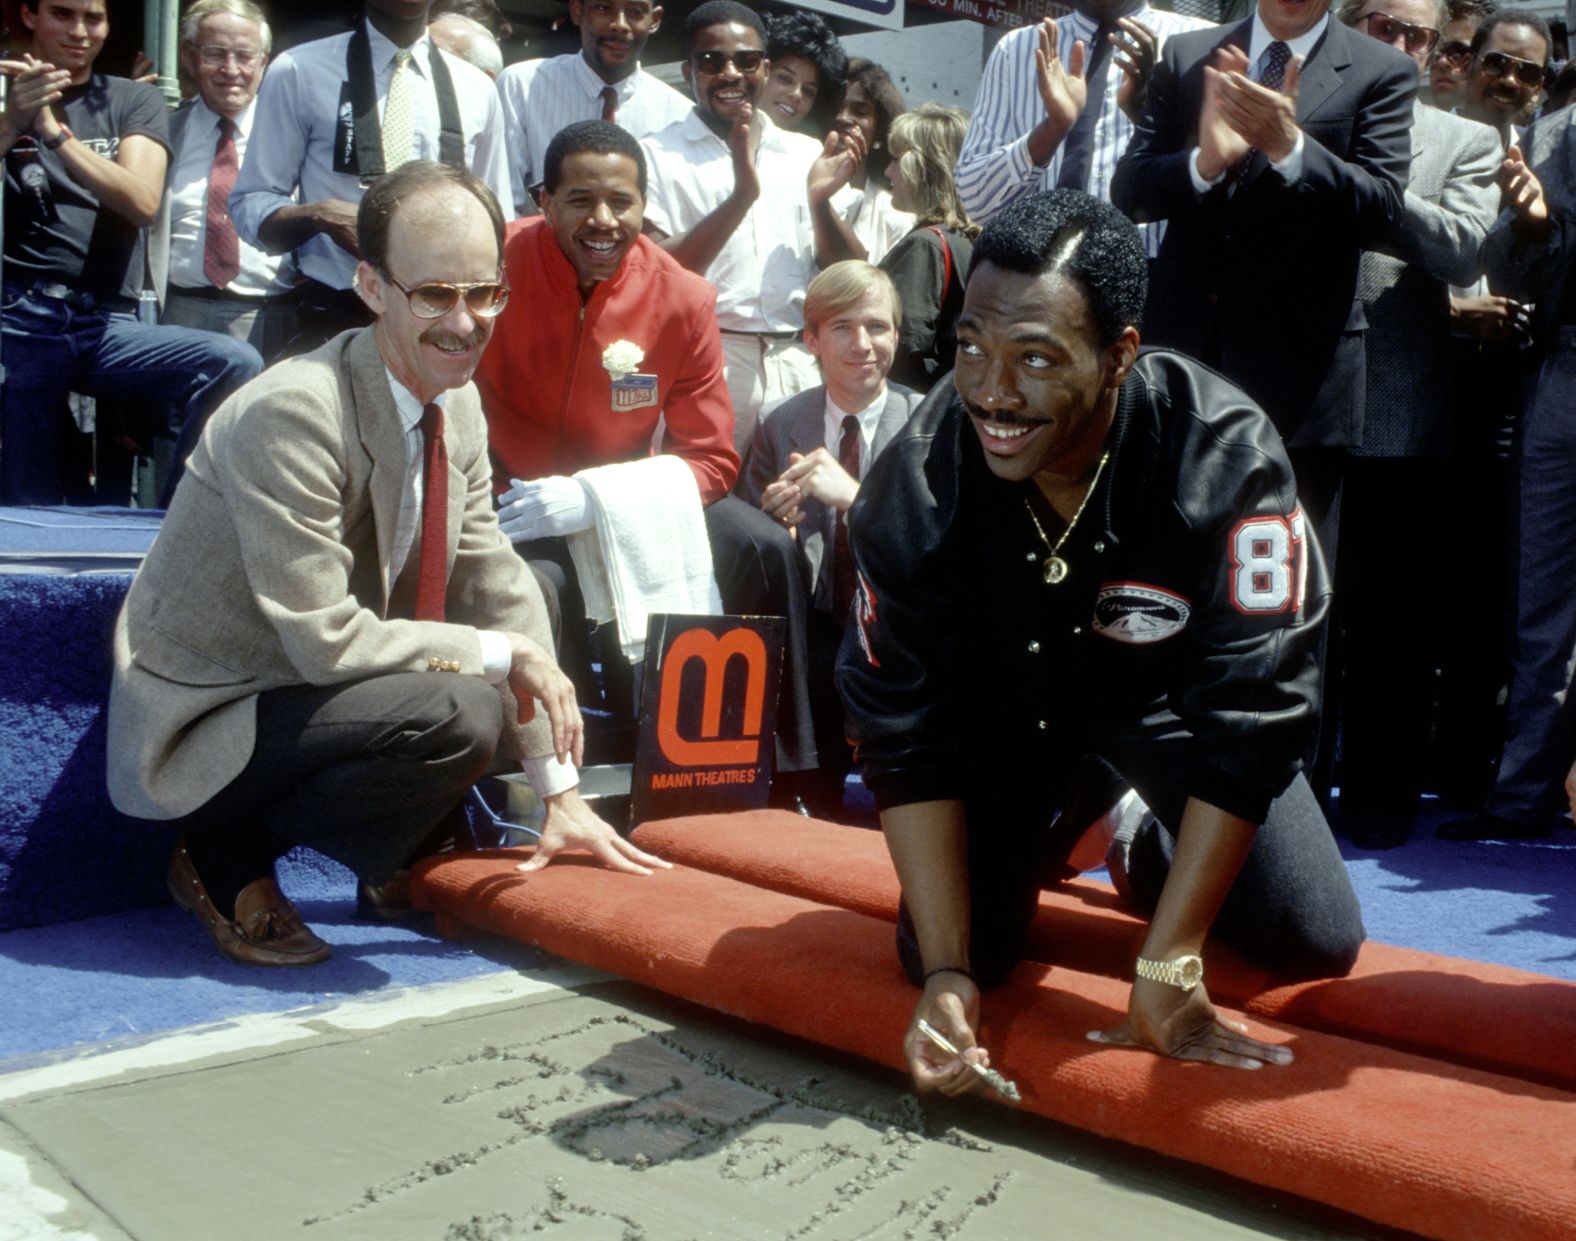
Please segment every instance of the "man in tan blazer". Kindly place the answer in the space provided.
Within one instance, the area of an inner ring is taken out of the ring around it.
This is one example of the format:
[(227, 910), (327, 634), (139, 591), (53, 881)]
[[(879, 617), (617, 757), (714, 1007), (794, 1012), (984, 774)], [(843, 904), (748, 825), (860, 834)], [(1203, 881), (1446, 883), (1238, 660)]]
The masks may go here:
[(500, 263), (503, 222), (493, 195), (467, 171), (413, 161), (373, 185), (358, 210), (358, 287), (376, 322), (263, 374), (214, 413), (119, 619), (109, 716), (108, 779), (113, 803), (129, 815), (174, 822), (183, 834), (170, 863), (169, 888), (233, 961), (273, 965), (313, 964), (329, 954), (274, 882), (273, 862), (295, 843), (311, 846), (352, 867), (370, 902), (453, 814), (478, 776), (517, 763), (548, 806), (541, 846), (527, 868), (539, 868), (565, 847), (587, 847), (613, 868), (644, 873), (659, 862), (625, 842), (585, 806), (575, 789), (582, 728), (572, 686), (555, 665), (541, 591), (496, 526), (483, 420), (470, 378), (505, 299)]

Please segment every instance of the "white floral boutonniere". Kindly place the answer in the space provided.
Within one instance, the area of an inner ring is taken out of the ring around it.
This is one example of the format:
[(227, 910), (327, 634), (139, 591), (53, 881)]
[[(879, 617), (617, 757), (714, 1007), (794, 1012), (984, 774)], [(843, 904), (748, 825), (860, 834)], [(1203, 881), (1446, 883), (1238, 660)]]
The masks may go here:
[(610, 344), (603, 353), (602, 364), (616, 383), (626, 375), (637, 371), (644, 359), (643, 350), (635, 343), (625, 340), (619, 340)]

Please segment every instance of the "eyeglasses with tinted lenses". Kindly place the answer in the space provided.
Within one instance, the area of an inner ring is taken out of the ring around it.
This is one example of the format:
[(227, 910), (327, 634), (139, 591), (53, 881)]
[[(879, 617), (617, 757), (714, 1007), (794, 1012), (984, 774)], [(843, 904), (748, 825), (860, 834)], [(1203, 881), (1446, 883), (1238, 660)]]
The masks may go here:
[(406, 295), (412, 312), (417, 318), (436, 319), (450, 313), (462, 296), (471, 314), (477, 318), (490, 319), (501, 313), (508, 299), (509, 287), (504, 283), (495, 281), (458, 284), (430, 282), (408, 288), (384, 268), (384, 276)]
[(237, 67), (243, 70), (255, 69), (263, 57), (263, 52), (242, 50), (210, 45), (205, 45), (198, 48), (202, 63), (209, 68), (218, 68), (233, 60)]
[(1454, 40), (1443, 45), (1439, 51), (1438, 58), (1463, 68), (1470, 62), (1471, 56), (1470, 44), (1464, 41)]
[(1490, 76), (1498, 78), (1513, 75), (1524, 85), (1531, 87), (1541, 87), (1545, 79), (1545, 67), (1537, 63), (1509, 56), (1501, 52), (1491, 51), (1483, 54), (1481, 58), (1482, 67)]
[(714, 75), (721, 73), (730, 61), (740, 74), (750, 75), (758, 71), (765, 57), (765, 53), (760, 50), (738, 50), (734, 51), (707, 50), (694, 53), (694, 63), (701, 72)]
[(1381, 41), (1392, 45), (1404, 36), (1404, 49), (1409, 54), (1417, 55), (1431, 51), (1441, 35), (1437, 29), (1401, 21), (1381, 12), (1371, 12), (1365, 16), (1368, 32)]

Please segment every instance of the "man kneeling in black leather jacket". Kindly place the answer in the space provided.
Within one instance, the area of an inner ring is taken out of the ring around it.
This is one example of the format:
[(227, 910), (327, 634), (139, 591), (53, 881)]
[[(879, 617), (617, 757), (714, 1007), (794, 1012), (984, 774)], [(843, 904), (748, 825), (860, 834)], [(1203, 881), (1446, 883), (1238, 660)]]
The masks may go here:
[[(1323, 817), (1298, 769), (1318, 725), (1315, 639), (1329, 600), (1323, 561), (1300, 512), (1285, 449), (1267, 417), (1232, 383), (1181, 354), (1138, 350), (1146, 256), (1135, 229), (1115, 208), (1073, 191), (1022, 198), (992, 221), (978, 241), (958, 333), (956, 365), (873, 467), (850, 517), (860, 592), (839, 660), (839, 689), (905, 896), (898, 949), (912, 980), (925, 988), (905, 1043), (915, 1084), (957, 1094), (972, 1087), (980, 987), (995, 983), (1017, 962), (1041, 884), (1064, 876), (1076, 832), (1131, 787), (1154, 812), (1119, 840), (1113, 872), (1152, 917), (1123, 1025), (1091, 1037), (1249, 1069), (1292, 1059), (1216, 1014), (1200, 978), (1206, 933), (1288, 977), (1346, 973), (1364, 936), (1356, 900)], [(947, 1054), (917, 1033), (921, 1017), (953, 1040), (965, 1059)], [(1093, 769), (1108, 775), (1092, 806), (1085, 777)]]

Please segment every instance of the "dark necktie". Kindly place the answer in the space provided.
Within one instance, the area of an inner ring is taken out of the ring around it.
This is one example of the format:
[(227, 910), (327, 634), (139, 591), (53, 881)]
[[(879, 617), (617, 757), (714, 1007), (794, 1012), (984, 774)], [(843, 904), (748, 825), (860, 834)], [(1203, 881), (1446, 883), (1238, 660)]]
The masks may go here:
[[(846, 621), (856, 589), (856, 572), (850, 547), (846, 512), (839, 512), (836, 517), (832, 563), (833, 617), (841, 624)], [(840, 466), (857, 482), (860, 477), (861, 442), (859, 421), (854, 415), (844, 415), (838, 458)]]
[(447, 576), (447, 457), (443, 437), (444, 419), (443, 410), (434, 403), (424, 407), (421, 425), (423, 437), (423, 493), (420, 532), (420, 553), (414, 614), (416, 620), (441, 621), (445, 620), (445, 600)]
[(1259, 80), (1261, 85), (1270, 90), (1279, 91), (1283, 86), (1286, 69), (1292, 56), (1289, 47), (1285, 42), (1277, 40), (1270, 44), (1263, 55), (1263, 71)]
[(224, 116), (219, 122), (219, 135), (210, 170), (207, 190), (203, 268), (204, 275), (216, 289), (224, 289), (240, 272), (239, 240), (228, 210), (228, 200), (238, 174), (238, 162), (234, 121)]
[(1106, 92), (1106, 69), (1112, 48), (1109, 37), (1119, 28), (1114, 24), (1101, 23), (1097, 28), (1086, 64), (1087, 97), (1084, 107), (1062, 145), (1062, 159), (1057, 180), (1057, 188), (1070, 188), (1086, 192), (1093, 159), (1096, 124), (1104, 104)]
[(617, 90), (611, 86), (604, 86), (600, 92), (602, 103), (601, 120), (611, 123), (616, 121), (616, 115), (618, 103)]
[[(1285, 72), (1291, 57), (1289, 45), (1282, 41), (1276, 40), (1269, 45), (1261, 57), (1262, 71), (1258, 83), (1269, 90), (1279, 91), (1284, 84)], [(1231, 169), (1230, 178), (1233, 182), (1246, 173), (1257, 151), (1249, 150)]]

